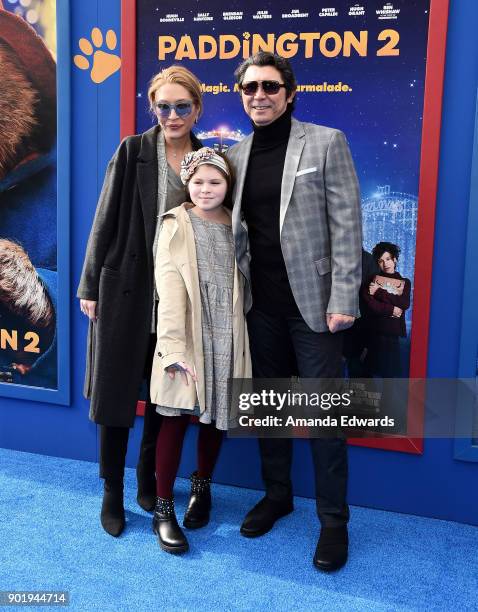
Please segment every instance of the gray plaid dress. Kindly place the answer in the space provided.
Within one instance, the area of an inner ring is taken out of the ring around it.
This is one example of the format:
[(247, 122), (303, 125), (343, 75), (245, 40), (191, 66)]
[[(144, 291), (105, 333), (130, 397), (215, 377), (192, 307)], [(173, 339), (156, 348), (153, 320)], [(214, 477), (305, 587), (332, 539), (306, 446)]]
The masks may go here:
[[(234, 241), (231, 227), (227, 225), (208, 221), (199, 217), (189, 210), (189, 214), (195, 236), (196, 252), (201, 300), (202, 335), (204, 358), (205, 384), (205, 410), (199, 419), (201, 423), (209, 424), (213, 422), (218, 429), (227, 431), (228, 427), (231, 393), (230, 395), (230, 383), (233, 367), (233, 331), (232, 327), (234, 264)], [(181, 414), (192, 414), (189, 410), (185, 411), (158, 406), (156, 411), (165, 416), (177, 416)], [(193, 414), (199, 415), (198, 406)]]

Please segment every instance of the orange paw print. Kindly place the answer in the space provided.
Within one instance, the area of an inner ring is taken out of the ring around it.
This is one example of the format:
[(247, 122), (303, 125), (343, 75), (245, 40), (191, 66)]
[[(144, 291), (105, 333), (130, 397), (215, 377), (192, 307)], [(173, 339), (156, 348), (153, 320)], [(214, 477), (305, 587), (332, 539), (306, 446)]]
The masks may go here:
[(91, 33), (91, 41), (86, 38), (81, 38), (78, 44), (82, 54), (75, 55), (73, 59), (75, 65), (82, 70), (92, 69), (90, 75), (93, 82), (98, 84), (104, 81), (120, 69), (121, 65), (121, 58), (117, 55), (113, 53), (117, 46), (117, 37), (115, 32), (111, 29), (106, 32), (106, 46), (109, 51), (102, 50), (104, 39), (103, 34), (99, 28), (95, 27)]

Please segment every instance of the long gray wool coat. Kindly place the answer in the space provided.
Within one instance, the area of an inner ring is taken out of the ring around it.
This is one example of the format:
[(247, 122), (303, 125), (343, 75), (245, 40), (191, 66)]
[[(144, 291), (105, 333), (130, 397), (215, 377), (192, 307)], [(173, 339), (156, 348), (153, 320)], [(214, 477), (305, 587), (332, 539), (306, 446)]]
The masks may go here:
[[(132, 427), (149, 344), (153, 299), (153, 245), (158, 214), (167, 209), (167, 163), (164, 157), (158, 165), (157, 140), (162, 137), (156, 125), (145, 133), (128, 137), (122, 142), (108, 165), (87, 247), (83, 269), (77, 293), (78, 298), (97, 301), (97, 322), (89, 324), (87, 359), (84, 393), (90, 400), (90, 418), (97, 424), (119, 427)], [(191, 134), (194, 148), (199, 148), (202, 144)]]

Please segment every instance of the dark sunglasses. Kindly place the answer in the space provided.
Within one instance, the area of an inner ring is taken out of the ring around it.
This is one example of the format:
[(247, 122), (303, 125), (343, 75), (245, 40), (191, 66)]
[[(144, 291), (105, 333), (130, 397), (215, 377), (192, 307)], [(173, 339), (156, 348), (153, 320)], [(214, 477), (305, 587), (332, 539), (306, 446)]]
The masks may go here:
[(160, 117), (164, 119), (169, 117), (173, 109), (178, 117), (185, 117), (191, 114), (193, 105), (191, 101), (185, 101), (183, 102), (179, 102), (175, 104), (172, 104), (160, 102), (156, 104)]
[(286, 87), (286, 85), (277, 81), (271, 80), (265, 80), (261, 81), (252, 81), (242, 84), (241, 87), (243, 93), (248, 96), (256, 94), (260, 85), (265, 94), (269, 95), (273, 95), (278, 93), (282, 87)]

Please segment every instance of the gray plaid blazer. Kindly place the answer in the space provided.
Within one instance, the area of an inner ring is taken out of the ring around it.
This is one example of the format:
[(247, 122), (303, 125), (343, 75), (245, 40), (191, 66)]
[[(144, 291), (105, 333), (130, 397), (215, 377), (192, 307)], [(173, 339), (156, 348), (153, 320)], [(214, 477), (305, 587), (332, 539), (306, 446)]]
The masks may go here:
[[(306, 323), (316, 332), (327, 331), (326, 314), (333, 313), (359, 316), (358, 298), (361, 279), (362, 224), (359, 186), (351, 154), (344, 134), (338, 130), (292, 119), (292, 123), (283, 172), (280, 211), (280, 241), (291, 288), (298, 307)], [(252, 133), (228, 151), (228, 156), (235, 168), (237, 177), (232, 222), (238, 266), (248, 282), (245, 294), (245, 311), (248, 312), (252, 305), (250, 286), (250, 259), (247, 228), (241, 209), (241, 201), (253, 136)]]

